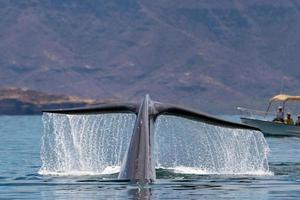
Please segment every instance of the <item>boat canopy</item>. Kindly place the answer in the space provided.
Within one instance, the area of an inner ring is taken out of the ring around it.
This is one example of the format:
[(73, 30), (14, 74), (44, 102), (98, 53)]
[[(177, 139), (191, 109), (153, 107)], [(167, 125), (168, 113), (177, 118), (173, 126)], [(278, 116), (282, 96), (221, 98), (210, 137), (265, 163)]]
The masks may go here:
[(300, 101), (300, 96), (294, 96), (282, 94), (280, 94), (275, 96), (271, 98), (270, 97), (269, 103), (271, 103), (275, 101), (279, 101), (284, 102), (292, 100), (293, 101)]
[(285, 103), (288, 101), (300, 101), (300, 96), (294, 96), (282, 94), (278, 94), (280, 95), (277, 95), (269, 99), (269, 104), (267, 109), (265, 115), (266, 116), (270, 108), (272, 103), (276, 101), (284, 102), (283, 103), (283, 109), (284, 111)]

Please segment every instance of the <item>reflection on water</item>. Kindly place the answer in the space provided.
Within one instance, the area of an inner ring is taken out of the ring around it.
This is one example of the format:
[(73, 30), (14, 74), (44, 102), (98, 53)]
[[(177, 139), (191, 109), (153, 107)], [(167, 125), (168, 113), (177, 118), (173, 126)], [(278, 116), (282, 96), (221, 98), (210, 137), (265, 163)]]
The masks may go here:
[(41, 198), (44, 199), (92, 199), (90, 200), (97, 199), (138, 199), (143, 200), (152, 199), (152, 192), (153, 188), (149, 185), (141, 187), (137, 185), (127, 182), (111, 181), (113, 180), (107, 181), (102, 181), (100, 180), (96, 182), (89, 182), (89, 180), (82, 180), (79, 184), (75, 183), (68, 183), (56, 185), (46, 185), (43, 187), (51, 187), (51, 190), (42, 190), (41, 194)]
[(137, 187), (135, 188), (129, 189), (128, 192), (128, 198), (143, 200), (146, 200), (151, 199), (151, 188), (149, 187)]

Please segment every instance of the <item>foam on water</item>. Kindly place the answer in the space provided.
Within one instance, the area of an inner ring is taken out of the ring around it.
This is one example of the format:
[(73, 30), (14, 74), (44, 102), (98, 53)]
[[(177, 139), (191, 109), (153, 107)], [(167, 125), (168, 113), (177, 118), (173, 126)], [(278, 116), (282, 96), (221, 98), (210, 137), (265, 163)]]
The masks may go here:
[(231, 173), (229, 172), (224, 172), (216, 173), (213, 171), (212, 171), (205, 169), (197, 168), (193, 167), (177, 166), (179, 167), (171, 168), (167, 168), (171, 171), (174, 171), (175, 173), (184, 174), (189, 174), (206, 175), (244, 175), (257, 176), (274, 175), (274, 173), (273, 172), (264, 170), (260, 171), (261, 170), (251, 171), (247, 172), (247, 171)]
[[(176, 173), (193, 174), (229, 174), (270, 175), (267, 159), (269, 148), (261, 132), (235, 129), (223, 128), (174, 116), (159, 116), (155, 126), (155, 149), (154, 154), (156, 162), (156, 167), (170, 169)], [(97, 175), (110, 174), (119, 172), (133, 129), (134, 123), (136, 116), (132, 114), (112, 114), (90, 115), (75, 115), (53, 114), (48, 113), (43, 115), (44, 129), (44, 134), (42, 140), (41, 156), (42, 166), (39, 173), (45, 175), (66, 176)]]
[(83, 170), (79, 171), (59, 171), (50, 171), (42, 170), (42, 168), (39, 172), (39, 174), (43, 175), (56, 176), (94, 176), (105, 175), (119, 173), (120, 169), (120, 166), (107, 166), (102, 172), (88, 171)]

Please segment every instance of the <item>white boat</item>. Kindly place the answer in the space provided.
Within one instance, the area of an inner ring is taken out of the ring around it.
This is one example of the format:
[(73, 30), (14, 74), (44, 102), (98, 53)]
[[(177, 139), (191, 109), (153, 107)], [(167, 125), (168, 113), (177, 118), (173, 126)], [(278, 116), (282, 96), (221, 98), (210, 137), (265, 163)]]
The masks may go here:
[[(293, 136), (300, 137), (300, 126), (292, 125), (288, 125), (284, 123), (280, 122), (272, 121), (272, 117), (271, 119), (269, 115), (269, 110), (273, 102), (282, 102), (283, 113), (285, 110), (285, 106), (286, 102), (291, 101), (300, 101), (300, 96), (293, 96), (281, 94), (273, 97), (269, 100), (269, 104), (266, 112), (253, 110), (239, 107), (238, 108), (242, 113), (247, 115), (240, 118), (242, 123), (255, 127), (259, 129), (267, 136)], [(272, 116), (274, 117), (275, 115), (273, 112)]]

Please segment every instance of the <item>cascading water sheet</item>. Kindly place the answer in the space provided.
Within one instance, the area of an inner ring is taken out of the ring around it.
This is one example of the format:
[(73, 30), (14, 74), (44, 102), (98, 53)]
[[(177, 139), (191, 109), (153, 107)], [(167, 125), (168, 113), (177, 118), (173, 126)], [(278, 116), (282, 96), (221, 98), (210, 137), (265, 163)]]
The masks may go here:
[(112, 173), (117, 173), (120, 167), (131, 136), (136, 116), (133, 114), (112, 114), (90, 115), (71, 115), (46, 113), (43, 115), (44, 133), (42, 140), (41, 154), (42, 166), (39, 172), (40, 174), (57, 175), (90, 175)]
[(182, 173), (205, 174), (245, 174), (262, 175), (271, 174), (268, 165), (267, 156), (269, 149), (262, 133), (257, 131), (244, 130), (227, 128), (211, 125), (201, 122), (179, 117), (166, 115), (158, 117), (155, 128), (155, 157), (157, 167), (173, 169), (176, 172)]
[[(179, 173), (208, 174), (248, 174), (261, 175), (270, 174), (267, 159), (269, 148), (262, 134), (257, 131), (224, 128), (175, 116), (165, 116), (163, 115), (158, 117), (155, 124), (155, 129), (154, 154), (156, 162), (156, 167), (171, 169)], [(45, 113), (43, 116), (44, 130), (42, 141), (41, 155), (42, 165), (39, 174), (58, 175), (92, 175), (116, 173), (119, 171), (125, 156), (133, 130), (136, 117), (134, 114), (110, 114), (88, 115), (74, 115)]]

